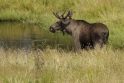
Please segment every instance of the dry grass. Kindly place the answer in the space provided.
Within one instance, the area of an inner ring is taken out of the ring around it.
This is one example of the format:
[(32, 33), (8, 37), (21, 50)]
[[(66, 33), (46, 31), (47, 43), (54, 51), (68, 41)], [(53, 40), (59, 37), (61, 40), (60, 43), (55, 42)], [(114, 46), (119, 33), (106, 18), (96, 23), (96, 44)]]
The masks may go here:
[(124, 52), (122, 51), (117, 50), (113, 50), (110, 48), (102, 48), (104, 49), (99, 49), (88, 51), (82, 51), (81, 53), (77, 53), (70, 51), (71, 52), (66, 52), (53, 49), (47, 49), (43, 51), (39, 50), (35, 51), (15, 50), (17, 51), (10, 50), (6, 51), (2, 49), (0, 49), (0, 80), (4, 83), (100, 83), (123, 83), (124, 81), (124, 63)]

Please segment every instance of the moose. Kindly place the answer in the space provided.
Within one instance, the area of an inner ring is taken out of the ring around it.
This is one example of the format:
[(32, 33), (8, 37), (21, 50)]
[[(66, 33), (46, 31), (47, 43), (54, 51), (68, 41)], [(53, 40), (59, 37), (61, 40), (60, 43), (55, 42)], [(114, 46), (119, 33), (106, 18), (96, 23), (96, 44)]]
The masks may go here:
[(57, 14), (59, 13), (54, 13), (53, 11), (53, 13), (58, 20), (57, 22), (50, 26), (49, 30), (51, 31), (49, 32), (55, 33), (57, 31), (62, 31), (64, 35), (64, 33), (66, 33), (72, 36), (72, 37), (74, 41), (76, 51), (77, 50), (91, 48), (89, 49), (94, 49), (96, 45), (99, 45), (101, 49), (108, 41), (109, 33), (108, 27), (105, 24), (101, 23), (88, 23), (87, 21), (83, 20), (78, 20), (72, 19), (72, 15), (73, 15), (72, 11), (68, 11), (66, 15), (65, 16), (65, 12), (61, 15)]

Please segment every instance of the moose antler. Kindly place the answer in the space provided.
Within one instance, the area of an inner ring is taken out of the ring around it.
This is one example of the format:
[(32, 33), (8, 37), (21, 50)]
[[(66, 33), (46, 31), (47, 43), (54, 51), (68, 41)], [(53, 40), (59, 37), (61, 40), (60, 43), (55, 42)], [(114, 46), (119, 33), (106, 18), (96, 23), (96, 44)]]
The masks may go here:
[(65, 18), (69, 17), (70, 19), (72, 16), (72, 11), (68, 11), (67, 16), (66, 14)]
[(53, 12), (53, 13), (55, 16), (56, 17), (59, 19), (61, 19), (61, 18), (58, 14), (58, 13)]
[(64, 17), (64, 16), (66, 12), (67, 11), (64, 11), (61, 16), (63, 19)]
[(56, 17), (59, 19), (70, 17), (69, 18), (73, 17), (72, 16), (72, 11), (68, 11), (67, 15), (65, 16), (64, 16), (66, 12), (65, 10), (60, 17), (58, 14), (58, 13), (53, 12), (53, 13), (55, 16)]

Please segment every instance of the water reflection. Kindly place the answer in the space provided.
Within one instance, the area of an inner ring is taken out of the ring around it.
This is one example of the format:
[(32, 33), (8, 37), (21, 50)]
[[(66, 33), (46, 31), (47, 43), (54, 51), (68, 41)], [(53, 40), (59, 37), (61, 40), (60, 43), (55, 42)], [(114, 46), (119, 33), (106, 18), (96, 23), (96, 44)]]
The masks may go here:
[(63, 36), (60, 34), (53, 34), (48, 31), (41, 28), (35, 25), (31, 24), (14, 23), (11, 23), (1, 22), (0, 25), (0, 47), (7, 48), (13, 48), (18, 49), (16, 48), (30, 49), (35, 48), (35, 49), (39, 48), (42, 49), (48, 46), (53, 47), (69, 48), (71, 48), (72, 44), (72, 40), (67, 36)]

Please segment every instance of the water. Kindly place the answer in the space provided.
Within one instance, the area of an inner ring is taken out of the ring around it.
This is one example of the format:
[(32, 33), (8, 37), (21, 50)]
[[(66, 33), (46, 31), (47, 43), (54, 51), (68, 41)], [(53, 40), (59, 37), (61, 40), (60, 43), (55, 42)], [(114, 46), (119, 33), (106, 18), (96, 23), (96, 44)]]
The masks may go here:
[(70, 49), (72, 48), (72, 41), (70, 37), (66, 35), (64, 37), (61, 32), (57, 33), (53, 34), (54, 33), (49, 32), (49, 30), (45, 29), (43, 29), (40, 27), (36, 25), (31, 24), (15, 23), (1, 22), (0, 25), (0, 47), (4, 48), (21, 49), (43, 49), (47, 47), (53, 48), (57, 48)]

